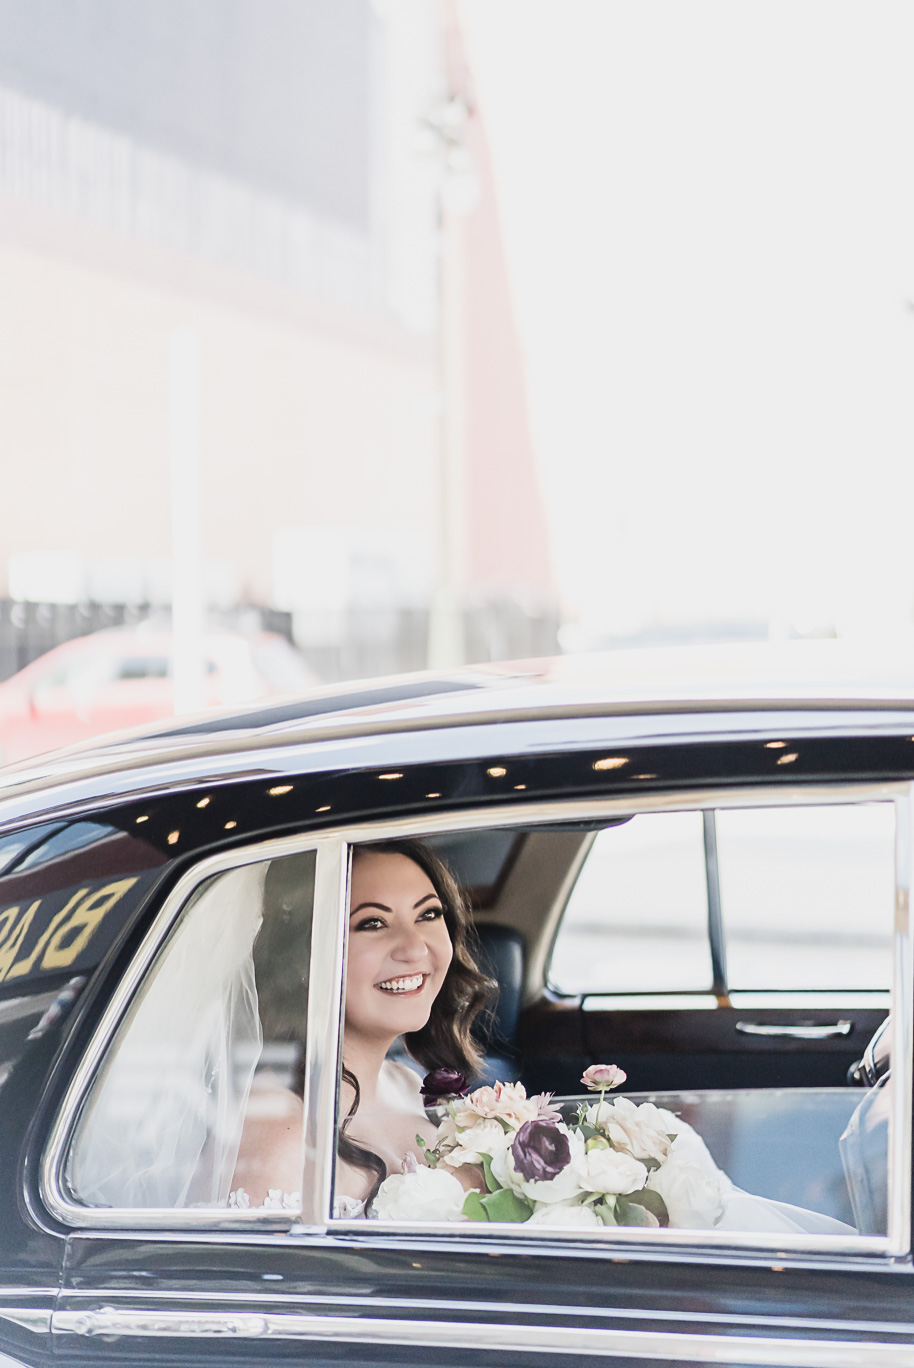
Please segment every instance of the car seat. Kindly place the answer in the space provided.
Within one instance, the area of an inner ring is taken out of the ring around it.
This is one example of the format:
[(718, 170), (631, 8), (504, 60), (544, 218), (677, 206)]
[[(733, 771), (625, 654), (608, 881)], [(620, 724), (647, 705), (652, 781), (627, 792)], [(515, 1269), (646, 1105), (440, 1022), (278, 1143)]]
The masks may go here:
[(518, 1077), (519, 1061), (515, 1044), (523, 990), (525, 963), (524, 938), (515, 929), (495, 923), (477, 923), (475, 927), (475, 957), (481, 971), (497, 984), (497, 996), (479, 1017), (473, 1033), (484, 1056), (484, 1064), (473, 1085), (515, 1081)]

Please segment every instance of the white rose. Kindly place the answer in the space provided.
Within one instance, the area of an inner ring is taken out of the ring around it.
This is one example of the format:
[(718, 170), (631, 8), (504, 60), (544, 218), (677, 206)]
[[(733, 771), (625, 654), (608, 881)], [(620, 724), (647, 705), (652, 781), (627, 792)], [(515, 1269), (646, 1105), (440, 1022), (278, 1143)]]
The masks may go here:
[[(569, 1139), (570, 1161), (554, 1179), (543, 1181), (528, 1180), (515, 1169), (511, 1147), (507, 1147), (492, 1157), (492, 1173), (502, 1186), (509, 1187), (539, 1203), (566, 1202), (581, 1194), (584, 1190), (576, 1166), (576, 1161), (584, 1156), (584, 1140), (579, 1131), (571, 1131), (562, 1123), (557, 1123), (557, 1128)], [(515, 1137), (510, 1136), (512, 1143)]]
[(432, 1147), (436, 1148), (445, 1146), (450, 1147), (457, 1143), (457, 1126), (454, 1120), (450, 1115), (446, 1115), (438, 1126)]
[(454, 1168), (465, 1164), (482, 1164), (482, 1154), (493, 1156), (507, 1147), (511, 1138), (498, 1121), (490, 1119), (481, 1121), (465, 1130), (456, 1132), (456, 1147), (445, 1156), (445, 1162)]
[(526, 1224), (531, 1225), (549, 1225), (571, 1227), (600, 1227), (603, 1223), (590, 1206), (576, 1203), (551, 1203), (538, 1206)]
[(646, 1186), (658, 1192), (663, 1199), (667, 1208), (670, 1226), (680, 1228), (713, 1228), (724, 1213), (720, 1177), (717, 1172), (707, 1172), (694, 1163), (673, 1158), (651, 1173)]
[(649, 1172), (645, 1165), (627, 1153), (608, 1149), (594, 1149), (586, 1152), (575, 1164), (584, 1188), (594, 1192), (609, 1194), (629, 1194), (644, 1187)]
[(662, 1162), (670, 1156), (671, 1143), (666, 1132), (666, 1125), (662, 1112), (652, 1104), (647, 1103), (637, 1106), (625, 1098), (619, 1098), (612, 1103), (589, 1109), (588, 1120), (592, 1111), (596, 1114), (596, 1119), (590, 1122), (605, 1133), (616, 1148), (626, 1150), (636, 1159), (652, 1158)]
[(372, 1213), (378, 1220), (395, 1221), (454, 1221), (462, 1219), (462, 1209), (466, 1194), (458, 1179), (451, 1173), (439, 1168), (420, 1167), (416, 1172), (390, 1175), (382, 1184), (374, 1201)]

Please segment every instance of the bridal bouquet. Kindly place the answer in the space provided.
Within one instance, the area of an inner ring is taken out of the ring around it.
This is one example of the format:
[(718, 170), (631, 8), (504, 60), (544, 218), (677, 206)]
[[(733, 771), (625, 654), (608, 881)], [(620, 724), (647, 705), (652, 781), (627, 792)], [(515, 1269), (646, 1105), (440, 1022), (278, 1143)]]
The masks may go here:
[(409, 1156), (404, 1172), (387, 1177), (375, 1198), (372, 1215), (384, 1221), (490, 1221), (572, 1226), (714, 1226), (723, 1209), (719, 1175), (675, 1153), (679, 1129), (675, 1116), (649, 1103), (635, 1104), (622, 1096), (608, 1102), (605, 1095), (623, 1084), (627, 1075), (615, 1065), (596, 1065), (586, 1070), (581, 1083), (600, 1097), (591, 1104), (580, 1104), (574, 1122), (566, 1122), (549, 1093), (528, 1098), (522, 1083), (497, 1083), (461, 1096), (467, 1080), (446, 1069), (428, 1075), (422, 1088), (427, 1104), (442, 1103), (446, 1110), (432, 1145), (416, 1136), (425, 1164)]

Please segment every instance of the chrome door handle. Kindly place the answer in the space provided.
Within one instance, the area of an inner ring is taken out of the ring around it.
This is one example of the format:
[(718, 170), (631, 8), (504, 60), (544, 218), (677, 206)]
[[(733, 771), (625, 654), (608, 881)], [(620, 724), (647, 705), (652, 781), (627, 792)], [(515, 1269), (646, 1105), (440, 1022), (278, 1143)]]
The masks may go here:
[(748, 1035), (806, 1040), (817, 1040), (843, 1036), (847, 1036), (853, 1028), (853, 1022), (849, 1020), (840, 1020), (833, 1024), (827, 1025), (795, 1025), (756, 1023), (741, 1021), (736, 1022), (736, 1031)]

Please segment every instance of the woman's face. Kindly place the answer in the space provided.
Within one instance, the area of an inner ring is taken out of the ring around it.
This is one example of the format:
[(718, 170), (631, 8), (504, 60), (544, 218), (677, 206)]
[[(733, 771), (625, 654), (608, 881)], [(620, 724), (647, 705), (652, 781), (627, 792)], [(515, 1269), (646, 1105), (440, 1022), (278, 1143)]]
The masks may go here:
[(418, 865), (401, 853), (368, 852), (354, 860), (351, 883), (345, 1025), (347, 1031), (369, 1039), (392, 1041), (396, 1036), (421, 1029), (427, 1022), (434, 1001), (442, 985), (452, 957), (452, 946), (441, 902), (430, 879)]

